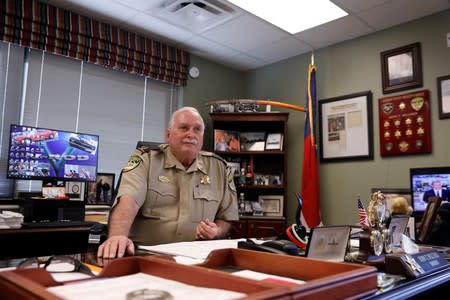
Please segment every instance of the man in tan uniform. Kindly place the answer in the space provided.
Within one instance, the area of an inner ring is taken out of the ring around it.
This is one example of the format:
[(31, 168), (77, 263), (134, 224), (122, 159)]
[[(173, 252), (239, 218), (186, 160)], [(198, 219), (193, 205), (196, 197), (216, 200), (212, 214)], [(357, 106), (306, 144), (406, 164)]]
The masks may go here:
[(238, 220), (237, 198), (232, 175), (225, 161), (213, 153), (201, 151), (205, 126), (200, 114), (195, 108), (183, 107), (172, 115), (166, 134), (167, 145), (162, 145), (156, 150), (142, 147), (134, 151), (123, 171), (119, 189), (111, 213), (109, 224), (109, 238), (99, 247), (97, 256), (106, 258), (121, 257), (126, 253), (133, 255), (135, 248), (134, 244), (150, 245), (192, 240), (222, 238), (226, 236), (231, 226), (230, 221)]

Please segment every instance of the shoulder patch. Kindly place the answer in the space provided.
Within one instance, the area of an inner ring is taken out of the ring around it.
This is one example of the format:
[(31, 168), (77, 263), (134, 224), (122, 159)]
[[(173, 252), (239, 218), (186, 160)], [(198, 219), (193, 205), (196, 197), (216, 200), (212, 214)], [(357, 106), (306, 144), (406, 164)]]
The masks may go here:
[(139, 156), (135, 155), (132, 155), (129, 159), (126, 166), (123, 168), (123, 172), (127, 172), (132, 170), (136, 168), (142, 161), (142, 160)]
[(231, 168), (228, 167), (227, 170), (227, 183), (229, 188), (234, 192), (236, 192), (236, 187), (235, 187), (233, 174), (231, 172)]

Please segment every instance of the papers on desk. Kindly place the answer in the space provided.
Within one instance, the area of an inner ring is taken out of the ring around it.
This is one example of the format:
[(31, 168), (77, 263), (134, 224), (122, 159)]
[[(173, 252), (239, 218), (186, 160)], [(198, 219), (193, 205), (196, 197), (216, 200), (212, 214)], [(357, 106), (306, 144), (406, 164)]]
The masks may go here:
[(291, 278), (282, 276), (280, 276), (258, 272), (251, 270), (241, 270), (231, 273), (233, 275), (251, 279), (263, 281), (287, 286), (297, 286), (305, 283), (305, 281)]
[(206, 288), (189, 285), (180, 282), (142, 273), (134, 273), (136, 274), (122, 276), (113, 278), (107, 278), (97, 279), (59, 286), (50, 287), (46, 290), (68, 300), (72, 299), (77, 300), (81, 299), (85, 300), (96, 299), (121, 300), (126, 299), (126, 295), (131, 292), (144, 289), (168, 291), (174, 299), (217, 299), (222, 300), (244, 298), (246, 294), (225, 290), (210, 288)]
[(8, 211), (4, 211), (0, 213), (0, 229), (9, 229), (20, 228), (22, 223), (23, 223), (24, 217), (22, 214), (16, 212)]
[(246, 239), (224, 239), (222, 240), (210, 240), (202, 241), (180, 242), (176, 243), (164, 244), (152, 246), (138, 246), (139, 249), (158, 254), (164, 254), (174, 256), (174, 258), (178, 263), (185, 264), (189, 265), (202, 263), (207, 257), (211, 251), (219, 249), (233, 248), (237, 248), (238, 241), (243, 241)]

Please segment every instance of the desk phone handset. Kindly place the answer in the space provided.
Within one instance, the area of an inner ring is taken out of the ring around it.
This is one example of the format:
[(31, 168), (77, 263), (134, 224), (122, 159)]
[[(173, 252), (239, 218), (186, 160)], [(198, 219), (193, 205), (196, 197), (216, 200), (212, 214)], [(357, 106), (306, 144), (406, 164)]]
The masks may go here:
[(245, 241), (238, 241), (238, 248), (253, 250), (288, 255), (299, 255), (299, 248), (292, 242), (288, 240), (271, 240), (264, 242), (261, 244), (255, 243), (252, 239), (248, 239)]

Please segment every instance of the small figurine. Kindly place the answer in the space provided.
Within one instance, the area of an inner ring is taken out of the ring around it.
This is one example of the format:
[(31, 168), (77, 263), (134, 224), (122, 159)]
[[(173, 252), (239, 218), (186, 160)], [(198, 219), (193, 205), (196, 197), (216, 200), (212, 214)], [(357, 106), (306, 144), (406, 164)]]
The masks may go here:
[(380, 227), (385, 220), (386, 208), (385, 203), (385, 195), (379, 191), (374, 193), (373, 193), (370, 198), (371, 199), (369, 204), (368, 211), (368, 218), (369, 224), (373, 227)]

